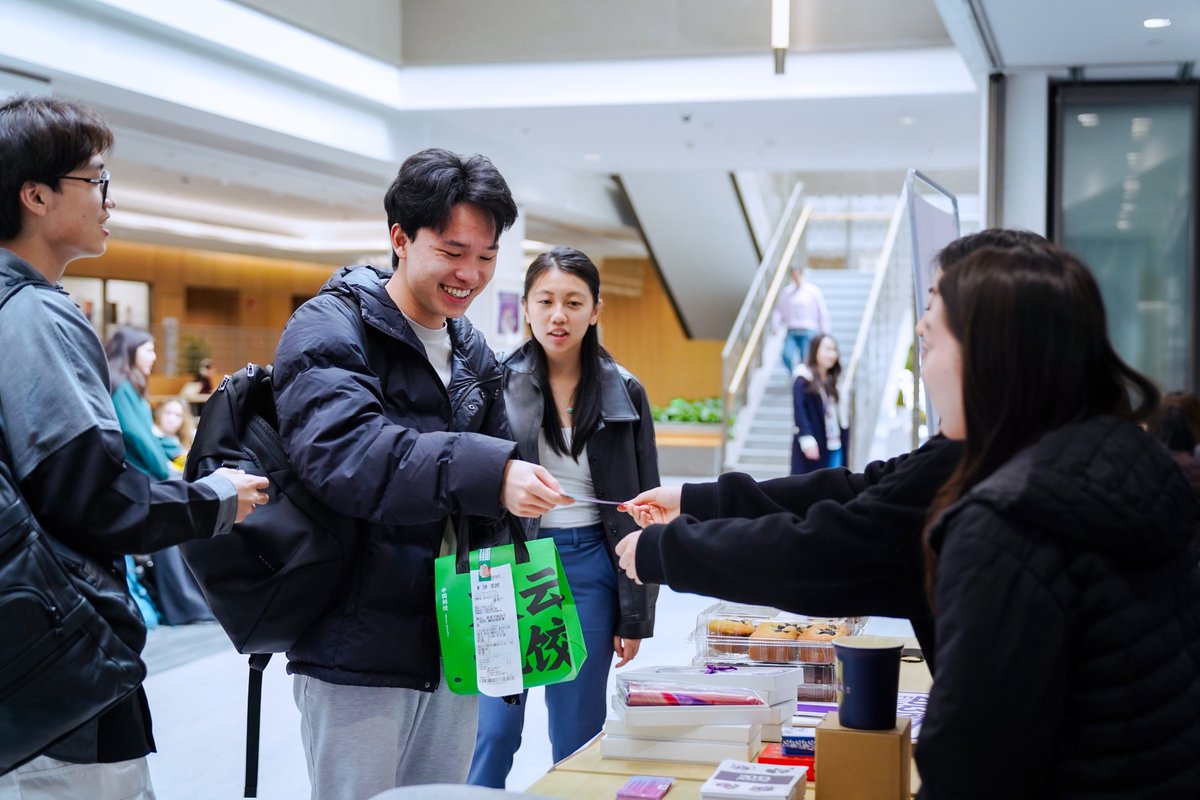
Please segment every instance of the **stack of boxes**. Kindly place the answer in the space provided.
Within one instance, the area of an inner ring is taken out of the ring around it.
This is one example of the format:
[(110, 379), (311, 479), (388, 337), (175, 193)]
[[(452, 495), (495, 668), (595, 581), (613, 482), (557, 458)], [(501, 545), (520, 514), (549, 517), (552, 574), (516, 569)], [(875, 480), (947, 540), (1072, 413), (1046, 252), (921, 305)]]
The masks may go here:
[[(716, 764), (727, 758), (753, 761), (761, 748), (765, 730), (777, 736), (782, 724), (794, 715), (797, 685), (804, 680), (803, 671), (792, 667), (730, 666), (715, 668), (700, 665), (651, 667), (621, 673), (612, 705), (614, 713), (606, 722), (600, 744), (603, 757), (656, 759)], [(631, 705), (626, 698), (646, 695), (645, 688), (663, 690), (659, 693), (670, 698), (659, 705)], [(732, 704), (701, 702), (741, 691), (749, 702)], [(696, 704), (674, 705), (681, 700)]]

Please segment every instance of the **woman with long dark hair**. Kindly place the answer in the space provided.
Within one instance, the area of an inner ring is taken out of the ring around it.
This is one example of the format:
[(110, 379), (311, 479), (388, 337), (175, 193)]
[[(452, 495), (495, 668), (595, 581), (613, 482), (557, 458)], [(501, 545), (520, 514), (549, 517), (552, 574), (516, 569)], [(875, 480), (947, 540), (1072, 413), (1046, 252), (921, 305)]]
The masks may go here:
[(840, 355), (837, 342), (830, 334), (819, 334), (811, 340), (804, 363), (797, 367), (793, 388), (794, 426), (792, 440), (791, 474), (804, 474), (821, 468), (842, 466), (845, 462), (843, 455), (847, 444), (847, 432), (840, 422), (839, 403)]
[[(148, 379), (157, 358), (154, 340), (148, 331), (122, 325), (113, 332), (105, 348), (109, 364), (110, 386), (116, 415), (121, 427), (126, 450), (126, 462), (157, 481), (172, 478), (171, 463), (161, 440), (155, 433), (153, 414), (147, 398)], [(169, 625), (185, 624), (213, 620), (211, 611), (193, 576), (187, 568), (177, 547), (173, 546), (150, 555), (153, 595), (162, 622)]]
[[(1154, 384), (1121, 361), (1108, 341), (1102, 297), (1089, 269), (1065, 250), (1044, 245), (981, 250), (944, 265), (917, 331), (921, 338), (923, 376), (946, 436), (964, 441), (964, 457), (933, 503), (925, 536), (929, 589), (936, 620), (936, 676), (917, 754), (925, 797), (1200, 797), (1200, 573), (1195, 532), (1200, 506), (1179, 468), (1161, 445), (1137, 425), (1159, 402)], [(989, 777), (999, 763), (1005, 764), (1002, 782)]]
[[(616, 570), (615, 544), (638, 525), (614, 506), (588, 500), (623, 501), (659, 484), (654, 428), (645, 391), (636, 379), (616, 363), (600, 344), (597, 327), (601, 304), (599, 271), (585, 253), (561, 246), (536, 258), (526, 272), (522, 302), (533, 337), (501, 362), (504, 370), (504, 395), (510, 425), (522, 457), (545, 466), (560, 483), (564, 494), (580, 498), (576, 503), (555, 509), (528, 525), (529, 537), (554, 538), (579, 611), (588, 655), (574, 681), (545, 687), (553, 758), (558, 762), (599, 733), (606, 716), (606, 685), (614, 652), (621, 667), (636, 655), (642, 639), (652, 636), (657, 587), (638, 585)], [(468, 783), (502, 788), (521, 740), (525, 705), (507, 705), (500, 698), (481, 697), (478, 735)]]

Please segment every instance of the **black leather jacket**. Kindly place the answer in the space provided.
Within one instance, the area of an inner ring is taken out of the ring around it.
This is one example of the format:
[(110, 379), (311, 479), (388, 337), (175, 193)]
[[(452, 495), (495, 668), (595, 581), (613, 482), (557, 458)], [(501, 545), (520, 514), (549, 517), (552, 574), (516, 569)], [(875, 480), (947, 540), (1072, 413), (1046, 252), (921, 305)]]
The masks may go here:
[[(605, 359), (602, 381), (601, 422), (588, 444), (589, 464), (596, 497), (601, 499), (626, 500), (660, 484), (653, 422), (644, 390), (636, 378), (613, 361)], [(524, 460), (538, 462), (538, 435), (541, 428), (544, 406), (542, 389), (534, 375), (534, 341), (530, 341), (502, 359), (504, 395), (511, 430)], [(616, 635), (631, 639), (649, 638), (653, 635), (654, 611), (658, 588), (655, 584), (637, 585), (616, 567), (615, 545), (627, 534), (639, 528), (631, 517), (612, 506), (601, 506), (601, 516), (610, 555), (617, 573), (620, 613)], [(540, 520), (529, 521), (527, 528), (530, 538), (536, 537)]]

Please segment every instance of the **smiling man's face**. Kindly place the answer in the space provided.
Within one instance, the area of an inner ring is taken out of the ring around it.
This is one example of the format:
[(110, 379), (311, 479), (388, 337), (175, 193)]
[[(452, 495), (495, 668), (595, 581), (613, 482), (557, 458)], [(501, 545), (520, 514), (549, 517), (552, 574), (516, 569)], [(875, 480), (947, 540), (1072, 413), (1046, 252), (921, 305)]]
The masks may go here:
[(420, 228), (411, 240), (398, 225), (393, 225), (391, 234), (393, 247), (398, 259), (395, 274), (389, 282), (389, 292), (405, 315), (423, 327), (439, 329), (447, 318), (461, 317), (475, 298), (493, 278), (499, 238), (492, 217), (476, 206), (468, 203), (459, 203), (452, 208), (445, 229), (440, 232), (430, 228)]

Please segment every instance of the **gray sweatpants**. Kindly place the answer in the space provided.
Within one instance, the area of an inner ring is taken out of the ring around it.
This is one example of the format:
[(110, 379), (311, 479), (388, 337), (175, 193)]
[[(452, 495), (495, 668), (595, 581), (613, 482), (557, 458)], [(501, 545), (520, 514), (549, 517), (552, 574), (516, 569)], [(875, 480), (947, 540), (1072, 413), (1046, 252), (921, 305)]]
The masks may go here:
[(443, 681), (434, 694), (412, 689), (337, 685), (302, 675), (294, 675), (293, 695), (301, 715), (301, 734), (314, 800), (365, 800), (389, 788), (430, 783), (465, 783), (475, 742), (477, 723), (477, 696), (452, 694)]
[(44, 756), (40, 756), (0, 777), (0, 800), (155, 800), (146, 757), (115, 763), (74, 764)]

